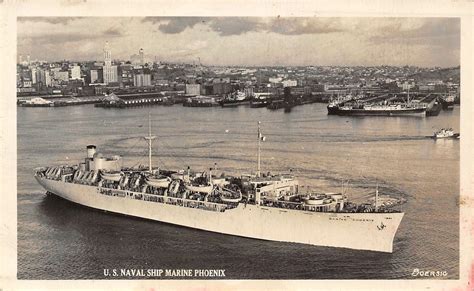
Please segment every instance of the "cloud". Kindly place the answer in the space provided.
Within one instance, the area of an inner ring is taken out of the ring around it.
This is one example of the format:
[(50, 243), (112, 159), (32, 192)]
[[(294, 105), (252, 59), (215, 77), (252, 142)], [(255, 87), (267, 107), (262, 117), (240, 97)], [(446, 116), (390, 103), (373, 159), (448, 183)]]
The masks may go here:
[(80, 18), (62, 17), (21, 17), (18, 22), (18, 52), (47, 60), (54, 60), (66, 58), (77, 60), (100, 59), (105, 41), (110, 41), (114, 58), (127, 59), (142, 46), (149, 53), (164, 61), (195, 61), (198, 56), (203, 63), (222, 65), (257, 64), (268, 65), (304, 65), (309, 64), (320, 65), (409, 64), (425, 66), (441, 65), (442, 66), (459, 65), (460, 37), (460, 22), (458, 18), (344, 17), (145, 17), (84, 17)]
[(110, 28), (106, 30), (102, 33), (103, 36), (110, 37), (118, 37), (123, 36), (123, 33), (117, 28)]
[(176, 34), (181, 32), (188, 28), (193, 28), (196, 24), (200, 23), (205, 23), (208, 18), (194, 17), (145, 17), (141, 22), (150, 22), (154, 24), (158, 24), (158, 28), (161, 32), (169, 34)]
[(84, 18), (82, 17), (18, 17), (18, 21), (21, 22), (40, 22), (54, 24), (61, 24), (65, 25), (74, 20)]
[(124, 35), (121, 31), (115, 28), (110, 28), (98, 34), (89, 34), (82, 32), (80, 33), (74, 32), (51, 33), (32, 35), (18, 35), (18, 39), (19, 43), (53, 43), (59, 45), (66, 43), (79, 42), (87, 41), (102, 40), (105, 38), (118, 38)]
[(317, 34), (333, 33), (337, 32), (341, 32), (347, 29), (341, 26), (337, 19), (333, 18), (282, 18), (278, 17), (269, 24), (268, 30), (277, 33), (287, 35)]
[(459, 46), (460, 36), (460, 18), (422, 18), (416, 19), (417, 23), (412, 22), (411, 26), (407, 25), (407, 20), (403, 18), (391, 18), (387, 23), (382, 25), (376, 30), (378, 33), (371, 36), (369, 40), (373, 42), (398, 42), (402, 41), (408, 44), (413, 44), (440, 45)]
[(209, 19), (209, 25), (211, 29), (219, 34), (219, 35), (224, 36), (239, 35), (247, 32), (254, 31), (260, 31), (265, 29), (265, 23), (259, 18), (246, 17), (248, 18), (240, 17), (222, 17), (224, 18)]
[(59, 44), (73, 42), (78, 42), (86, 40), (97, 39), (103, 36), (99, 35), (77, 34), (65, 33), (57, 33), (53, 34), (45, 34), (22, 37), (19, 36), (18, 41), (23, 42), (28, 41), (34, 43), (52, 43)]
[(206, 25), (213, 31), (222, 36), (240, 35), (249, 32), (271, 32), (284, 35), (292, 35), (313, 34), (330, 33), (343, 31), (338, 22), (336, 18), (312, 18), (288, 17), (284, 18), (280, 17), (274, 18), (248, 17), (162, 17), (146, 17), (141, 21), (157, 24), (160, 31), (167, 34), (176, 34), (182, 32), (188, 28), (192, 28), (198, 24)]

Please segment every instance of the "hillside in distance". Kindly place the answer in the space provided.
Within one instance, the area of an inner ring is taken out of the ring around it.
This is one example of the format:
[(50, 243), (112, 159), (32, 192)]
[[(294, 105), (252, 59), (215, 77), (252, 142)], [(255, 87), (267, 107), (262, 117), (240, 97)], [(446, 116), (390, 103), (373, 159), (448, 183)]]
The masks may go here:
[(418, 82), (425, 82), (440, 81), (456, 83), (460, 83), (460, 67), (444, 68), (437, 68), (417, 73), (409, 76), (409, 78), (414, 79)]

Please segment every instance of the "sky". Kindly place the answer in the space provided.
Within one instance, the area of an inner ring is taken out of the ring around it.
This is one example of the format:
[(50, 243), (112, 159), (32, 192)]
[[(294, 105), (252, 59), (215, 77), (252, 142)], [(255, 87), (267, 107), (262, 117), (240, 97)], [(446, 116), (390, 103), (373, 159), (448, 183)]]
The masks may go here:
[(73, 61), (102, 60), (105, 41), (109, 42), (113, 59), (129, 60), (131, 55), (137, 54), (140, 47), (144, 49), (145, 54), (164, 62), (184, 62), (189, 63), (201, 61), (202, 65), (237, 66), (342, 66), (411, 65), (425, 67), (451, 67), (460, 65), (460, 20), (456, 18), (389, 18), (298, 17), (20, 17), (17, 24), (18, 32), (18, 55), (30, 55), (31, 59), (50, 61), (68, 60)]

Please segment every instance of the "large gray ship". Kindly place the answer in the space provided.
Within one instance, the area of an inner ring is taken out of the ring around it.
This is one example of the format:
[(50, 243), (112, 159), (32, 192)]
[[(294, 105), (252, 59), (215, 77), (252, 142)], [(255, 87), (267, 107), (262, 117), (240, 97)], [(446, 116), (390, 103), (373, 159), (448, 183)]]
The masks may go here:
[(420, 116), (422, 117), (427, 115), (427, 105), (423, 103), (418, 103), (410, 100), (409, 93), (406, 102), (402, 102), (390, 103), (386, 101), (378, 103), (367, 103), (362, 101), (357, 98), (351, 98), (350, 96), (343, 99), (340, 98), (330, 101), (327, 107), (328, 113), (330, 115), (353, 116)]
[(154, 138), (150, 133), (146, 138), (149, 143), (149, 168), (123, 168), (121, 156), (106, 157), (97, 152), (94, 145), (87, 146), (87, 154), (85, 160), (77, 165), (65, 165), (36, 168), (34, 176), (47, 192), (78, 204), (96, 209), (224, 234), (267, 240), (385, 252), (393, 252), (393, 241), (404, 214), (391, 207), (398, 202), (378, 196), (378, 188), (372, 204), (352, 204), (343, 193), (300, 192), (298, 180), (293, 175), (261, 175), (260, 170), (260, 143), (263, 138), (258, 127), (258, 153), (257, 170), (255, 175), (229, 176), (217, 176), (214, 169), (200, 173), (193, 172), (189, 169), (178, 171), (165, 170), (152, 167), (151, 143)]

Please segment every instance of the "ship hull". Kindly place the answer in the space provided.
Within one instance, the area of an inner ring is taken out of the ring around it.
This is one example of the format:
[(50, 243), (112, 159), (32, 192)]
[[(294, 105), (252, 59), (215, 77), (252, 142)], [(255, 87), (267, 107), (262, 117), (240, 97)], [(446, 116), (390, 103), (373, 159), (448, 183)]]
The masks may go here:
[(250, 107), (253, 108), (259, 108), (266, 107), (268, 104), (268, 102), (264, 101), (254, 101), (252, 102), (251, 100), (250, 105)]
[(442, 106), (443, 110), (453, 110), (454, 108), (454, 102), (450, 101), (444, 101), (443, 103), (442, 101)]
[(371, 110), (357, 109), (347, 110), (337, 109), (334, 114), (345, 116), (419, 116), (421, 117), (426, 116), (426, 109), (423, 108), (419, 109), (397, 110)]
[(223, 101), (219, 104), (223, 107), (234, 107), (244, 105), (249, 105), (250, 103), (250, 101), (248, 100), (240, 100), (236, 101)]
[[(266, 240), (308, 244), (322, 246), (337, 247), (384, 252), (392, 252), (394, 236), (403, 217), (403, 213), (327, 213), (285, 209), (252, 205), (239, 204), (236, 208), (227, 209), (223, 212), (206, 210), (150, 201), (135, 199), (130, 196), (124, 197), (100, 194), (109, 189), (86, 185), (70, 183), (43, 178), (36, 176), (37, 181), (48, 191), (60, 197), (84, 206), (116, 213), (168, 223), (186, 227), (219, 233)], [(124, 190), (112, 190), (113, 193), (132, 193)]]
[(337, 115), (339, 110), (337, 106), (329, 105), (327, 106), (328, 114), (329, 115)]
[(442, 108), (442, 105), (439, 103), (435, 103), (430, 109), (426, 111), (426, 116), (438, 116)]

